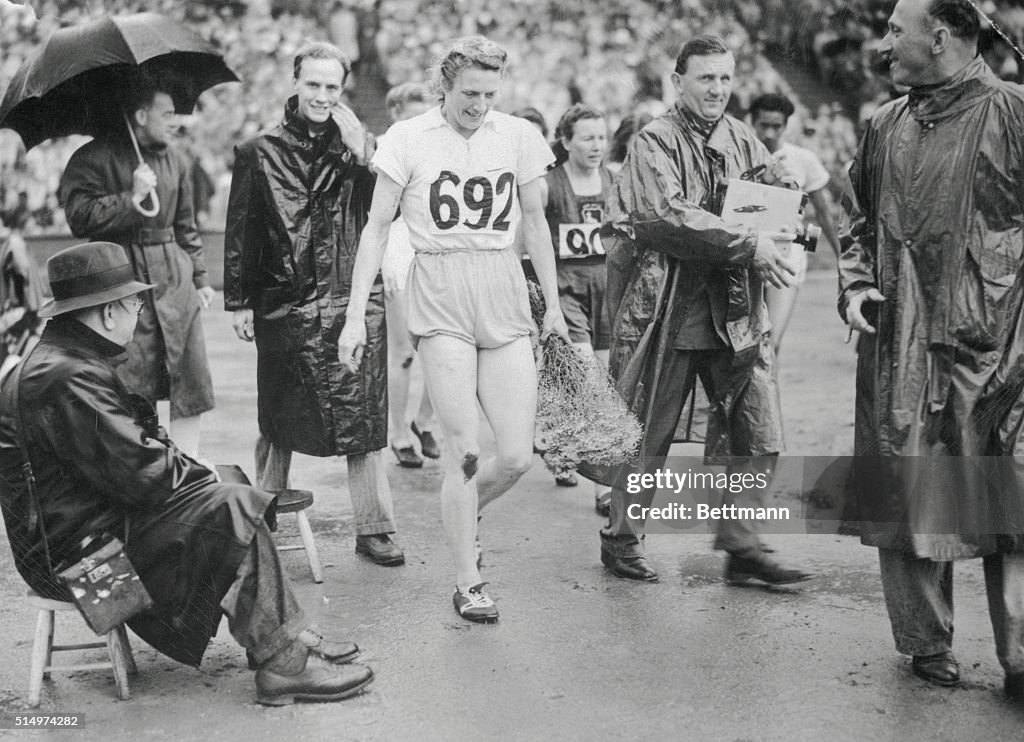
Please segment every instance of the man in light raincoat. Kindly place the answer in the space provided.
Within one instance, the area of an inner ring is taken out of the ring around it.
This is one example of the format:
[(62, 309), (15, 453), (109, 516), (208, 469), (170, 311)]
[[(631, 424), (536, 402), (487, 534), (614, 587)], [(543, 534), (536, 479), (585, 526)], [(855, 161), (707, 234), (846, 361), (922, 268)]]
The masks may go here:
[[(209, 280), (202, 241), (194, 218), (189, 161), (171, 142), (177, 128), (171, 80), (153, 78), (141, 72), (130, 79), (123, 92), (123, 102), (144, 161), (140, 164), (125, 127), (115, 127), (105, 136), (89, 141), (73, 154), (61, 178), (59, 194), (72, 234), (88, 239), (114, 242), (124, 247), (138, 281), (154, 284), (139, 318), (137, 329), (117, 373), (127, 387), (155, 405), (158, 400), (170, 400), (170, 433), (186, 453), (199, 455), (201, 415), (215, 406), (200, 313), (202, 307), (209, 307), (215, 294)], [(159, 210), (153, 215), (146, 215), (143, 197), (153, 189), (158, 196)]]
[(914, 673), (940, 686), (959, 683), (959, 668), (953, 656), (952, 560), (982, 556), (998, 658), (1006, 673), (1006, 691), (1024, 700), (1024, 501), (1019, 457), (1024, 455), (1024, 327), (1021, 322), (1024, 303), (1024, 90), (998, 80), (977, 53), (979, 15), (970, 0), (899, 0), (880, 50), (889, 62), (893, 84), (909, 87), (909, 94), (880, 108), (869, 124), (850, 173), (855, 201), (850, 236), (840, 262), (840, 312), (851, 328), (862, 333), (858, 359), (855, 468), (863, 542), (879, 548), (882, 582), (897, 649), (912, 656)]

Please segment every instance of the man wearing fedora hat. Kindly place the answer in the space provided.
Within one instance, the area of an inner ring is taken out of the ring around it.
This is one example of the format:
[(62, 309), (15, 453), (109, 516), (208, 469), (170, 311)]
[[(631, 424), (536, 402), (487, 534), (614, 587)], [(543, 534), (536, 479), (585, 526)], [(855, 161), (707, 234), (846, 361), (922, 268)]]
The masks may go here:
[[(83, 537), (106, 532), (124, 536), (127, 553), (155, 604), (127, 624), (152, 647), (180, 662), (197, 667), (224, 614), (231, 632), (257, 666), (257, 701), (273, 706), (300, 700), (327, 701), (353, 696), (374, 679), (370, 668), (349, 662), (360, 652), (355, 644), (330, 642), (312, 631), (285, 577), (264, 516), (274, 497), (249, 486), (219, 482), (215, 473), (181, 451), (158, 425), (151, 404), (128, 391), (115, 373), (113, 361), (131, 340), (148, 285), (136, 280), (121, 245), (95, 241), (69, 248), (51, 257), (48, 268), (53, 298), (39, 313), (51, 318), (36, 346), (0, 387), (0, 502), (16, 566), (31, 588), (45, 597), (68, 600), (68, 593), (50, 569), (72, 554)], [(24, 479), (22, 443), (29, 454), (38, 502), (38, 525)]]

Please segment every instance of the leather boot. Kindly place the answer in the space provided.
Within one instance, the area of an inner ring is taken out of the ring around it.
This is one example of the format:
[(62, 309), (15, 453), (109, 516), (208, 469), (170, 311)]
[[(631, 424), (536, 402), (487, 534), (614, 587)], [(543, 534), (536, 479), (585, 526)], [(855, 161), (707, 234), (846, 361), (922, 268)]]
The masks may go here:
[(616, 577), (648, 582), (654, 582), (658, 580), (658, 574), (645, 558), (641, 542), (634, 536), (616, 536), (605, 534), (602, 530), (600, 534), (601, 540), (601, 561)]

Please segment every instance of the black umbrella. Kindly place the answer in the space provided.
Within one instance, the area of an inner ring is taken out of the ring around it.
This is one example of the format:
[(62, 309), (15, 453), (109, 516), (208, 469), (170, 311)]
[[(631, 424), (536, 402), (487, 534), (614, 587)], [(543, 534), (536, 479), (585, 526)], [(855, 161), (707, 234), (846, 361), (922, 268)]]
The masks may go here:
[(130, 76), (140, 69), (163, 80), (174, 100), (176, 111), (181, 114), (191, 114), (199, 94), (216, 84), (238, 80), (213, 45), (180, 24), (156, 13), (140, 13), (135, 15), (104, 17), (81, 25), (57, 30), (17, 70), (0, 104), (0, 128), (11, 128), (19, 134), (28, 150), (48, 138), (76, 134), (99, 135), (127, 124), (119, 96)]

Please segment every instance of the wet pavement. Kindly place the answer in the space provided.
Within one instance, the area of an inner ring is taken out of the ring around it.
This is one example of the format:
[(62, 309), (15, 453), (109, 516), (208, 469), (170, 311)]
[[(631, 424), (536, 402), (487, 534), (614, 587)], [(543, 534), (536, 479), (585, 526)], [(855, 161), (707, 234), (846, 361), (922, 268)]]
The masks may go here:
[[(452, 609), (453, 574), (441, 531), (438, 498), (440, 472), (436, 461), (414, 471), (388, 463), (406, 566), (381, 568), (355, 555), (343, 461), (296, 457), (294, 486), (312, 489), (317, 499), (310, 516), (324, 564), (325, 583), (314, 585), (301, 551), (282, 555), (305, 608), (328, 635), (358, 641), (378, 677), (367, 693), (339, 704), (258, 707), (243, 653), (222, 627), (200, 671), (180, 666), (133, 639), (138, 668), (129, 702), (116, 701), (112, 680), (101, 672), (59, 676), (45, 685), (41, 712), (85, 714), (82, 732), (1, 732), (18, 738), (285, 740), (599, 739), (758, 740), (1015, 740), (1024, 738), (1024, 709), (1011, 706), (1002, 696), (979, 560), (956, 565), (956, 651), (966, 681), (953, 690), (931, 687), (910, 674), (909, 659), (895, 654), (881, 595), (876, 554), (853, 537), (834, 535), (780, 535), (767, 537), (783, 563), (817, 572), (816, 580), (788, 588), (732, 587), (722, 581), (723, 560), (703, 534), (651, 535), (646, 547), (662, 578), (656, 585), (618, 580), (601, 568), (592, 487), (557, 488), (539, 461), (511, 492), (486, 510), (481, 526), (485, 577), (502, 613), (497, 626), (468, 625)], [(834, 277), (812, 272), (785, 344), (782, 371), (789, 454), (822, 455), (848, 453), (851, 443), (853, 354), (834, 310)], [(203, 454), (221, 463), (239, 463), (251, 474), (255, 426), (255, 349), (234, 339), (226, 312), (205, 314), (219, 407), (205, 422)], [(34, 615), (21, 598), (23, 589), (4, 543), (0, 547), (0, 619), (8, 630), (0, 644), (0, 715), (24, 710)], [(58, 625), (58, 641), (91, 636), (76, 616), (67, 614)], [(282, 516), (281, 539), (297, 538), (290, 516)]]

